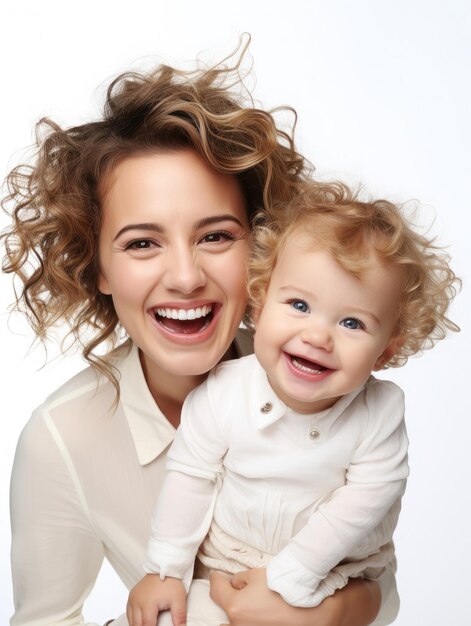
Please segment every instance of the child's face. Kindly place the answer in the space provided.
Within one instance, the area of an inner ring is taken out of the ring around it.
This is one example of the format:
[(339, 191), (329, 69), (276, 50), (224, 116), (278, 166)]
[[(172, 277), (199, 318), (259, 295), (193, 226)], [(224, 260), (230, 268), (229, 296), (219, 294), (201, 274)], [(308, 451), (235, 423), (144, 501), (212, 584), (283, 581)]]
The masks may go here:
[(299, 412), (318, 412), (332, 406), (337, 399), (365, 383), (372, 370), (381, 368), (384, 363), (392, 357), (399, 345), (399, 340), (394, 334), (398, 311), (402, 282), (400, 269), (385, 266), (372, 259), (371, 267), (358, 279), (342, 268), (327, 251), (317, 246), (311, 237), (298, 230), (289, 237), (272, 273), (264, 305), (257, 322), (255, 338), (255, 354), (266, 371), (270, 382), (277, 395), (289, 406)]

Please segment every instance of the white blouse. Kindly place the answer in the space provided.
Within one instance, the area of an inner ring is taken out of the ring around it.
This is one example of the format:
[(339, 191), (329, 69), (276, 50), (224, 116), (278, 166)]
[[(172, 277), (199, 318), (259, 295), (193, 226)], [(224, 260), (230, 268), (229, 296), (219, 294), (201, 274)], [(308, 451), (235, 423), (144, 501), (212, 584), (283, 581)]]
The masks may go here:
[[(130, 352), (116, 361), (120, 382), (121, 398), (115, 407), (115, 388), (106, 378), (97, 376), (92, 368), (85, 369), (52, 394), (33, 414), (20, 437), (13, 469), (11, 498), (13, 583), (16, 609), (11, 626), (76, 626), (83, 623), (81, 612), (83, 604), (92, 589), (104, 558), (108, 560), (129, 589), (141, 579), (153, 511), (165, 474), (166, 452), (176, 432), (157, 406), (147, 386), (140, 363), (137, 347), (132, 346)], [(390, 623), (397, 615), (398, 601), (393, 572), (389, 570), (381, 581), (383, 600), (380, 616), (374, 626)], [(239, 334), (237, 345), (241, 354), (250, 352), (250, 338)]]

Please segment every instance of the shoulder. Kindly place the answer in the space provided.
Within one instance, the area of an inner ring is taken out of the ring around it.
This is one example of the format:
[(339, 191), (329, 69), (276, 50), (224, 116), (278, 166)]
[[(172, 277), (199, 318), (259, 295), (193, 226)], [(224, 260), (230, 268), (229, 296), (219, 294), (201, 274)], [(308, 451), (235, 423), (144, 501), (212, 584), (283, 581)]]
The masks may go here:
[(27, 448), (29, 440), (36, 447), (36, 454), (47, 454), (51, 446), (63, 451), (73, 448), (82, 448), (89, 441), (97, 437), (103, 418), (113, 415), (117, 407), (115, 389), (111, 382), (104, 376), (97, 372), (95, 368), (89, 366), (71, 378), (49, 395), (42, 404), (36, 407), (24, 428), (18, 445)]
[(69, 401), (73, 398), (78, 398), (83, 395), (88, 394), (92, 389), (96, 389), (104, 381), (97, 371), (91, 365), (75, 375), (59, 387), (47, 397), (39, 409), (45, 410), (52, 409), (57, 406)]
[(68, 380), (48, 396), (43, 403), (35, 408), (30, 418), (23, 429), (20, 442), (26, 443), (30, 440), (38, 442), (44, 440), (46, 432), (51, 429), (48, 426), (48, 418), (52, 415), (59, 415), (63, 407), (69, 407), (74, 404), (79, 405), (86, 402), (93, 394), (104, 382), (93, 367), (89, 366)]
[(397, 429), (405, 429), (404, 419), (405, 411), (405, 402), (403, 390), (397, 385), (390, 381), (377, 379), (371, 376), (364, 387), (363, 395), (364, 403), (366, 407), (366, 423), (368, 429), (377, 432), (383, 431), (383, 433), (393, 432)]
[(404, 403), (404, 392), (398, 385), (391, 381), (378, 379), (371, 375), (370, 377), (365, 385), (363, 394), (367, 405), (372, 405), (377, 406), (378, 404), (389, 405), (395, 405), (402, 406)]
[(208, 378), (208, 386), (223, 385), (230, 387), (236, 387), (240, 389), (241, 382), (252, 375), (260, 366), (254, 354), (250, 354), (240, 358), (222, 362), (217, 365), (211, 372)]
[[(89, 365), (64, 383), (48, 396), (41, 406), (42, 410), (54, 410), (62, 405), (89, 403), (91, 398), (94, 398), (103, 393), (108, 393), (115, 397), (115, 388), (109, 379), (94, 367)], [(103, 357), (111, 367), (117, 376), (120, 381), (123, 367), (130, 359), (133, 345), (129, 342), (125, 342)]]
[(206, 381), (192, 391), (187, 397), (184, 404), (184, 408), (189, 407), (193, 408), (197, 407), (201, 414), (203, 406), (207, 405), (213, 413), (219, 414), (222, 407), (229, 411), (236, 406), (241, 406), (242, 399), (247, 396), (250, 388), (249, 384), (253, 377), (253, 373), (259, 365), (254, 355), (244, 357), (219, 363), (210, 373)]

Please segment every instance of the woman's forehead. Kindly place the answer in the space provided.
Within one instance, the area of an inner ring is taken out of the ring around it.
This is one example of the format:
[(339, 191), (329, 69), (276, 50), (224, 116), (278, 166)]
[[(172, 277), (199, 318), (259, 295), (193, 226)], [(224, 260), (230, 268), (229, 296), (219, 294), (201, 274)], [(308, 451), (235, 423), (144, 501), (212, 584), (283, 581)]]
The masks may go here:
[(180, 151), (130, 156), (120, 162), (113, 171), (107, 190), (102, 199), (103, 218), (107, 221), (120, 222), (131, 220), (159, 222), (170, 220), (174, 217), (185, 215), (193, 221), (214, 215), (221, 215), (225, 214), (235, 216), (245, 227), (247, 223), (245, 201), (237, 180), (234, 176), (219, 173), (210, 167), (201, 156), (192, 150), (178, 150)]

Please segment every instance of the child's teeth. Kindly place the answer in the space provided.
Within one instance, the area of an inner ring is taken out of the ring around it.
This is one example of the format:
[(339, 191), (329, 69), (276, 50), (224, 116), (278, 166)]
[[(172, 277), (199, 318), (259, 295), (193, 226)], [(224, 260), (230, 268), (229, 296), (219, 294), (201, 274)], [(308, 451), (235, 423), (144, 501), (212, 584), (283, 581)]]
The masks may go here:
[(306, 372), (309, 373), (318, 374), (322, 373), (323, 369), (316, 369), (308, 367), (303, 364), (302, 364), (294, 358), (293, 357), (292, 361), (295, 366), (301, 370)]

